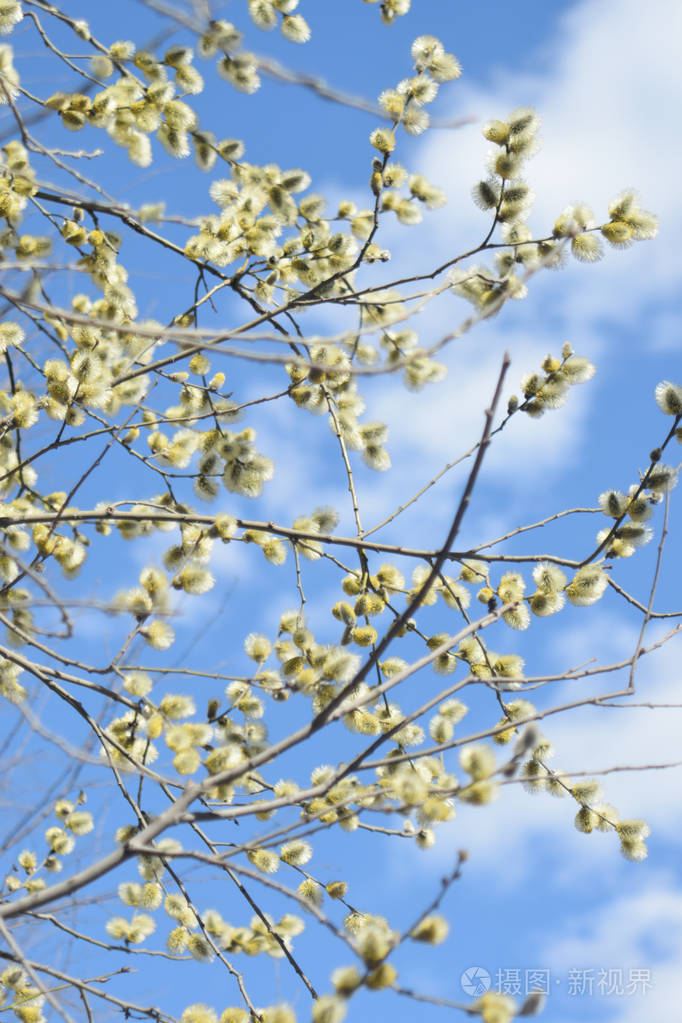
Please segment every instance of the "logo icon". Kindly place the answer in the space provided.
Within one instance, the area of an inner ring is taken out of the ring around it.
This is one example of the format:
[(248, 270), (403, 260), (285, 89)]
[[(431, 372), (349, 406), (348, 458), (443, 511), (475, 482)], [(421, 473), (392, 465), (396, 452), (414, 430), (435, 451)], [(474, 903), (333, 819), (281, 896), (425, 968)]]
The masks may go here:
[(491, 983), (491, 977), (489, 973), (485, 968), (478, 966), (472, 966), (464, 971), (461, 977), (461, 987), (464, 993), (472, 997), (479, 997), (489, 990)]

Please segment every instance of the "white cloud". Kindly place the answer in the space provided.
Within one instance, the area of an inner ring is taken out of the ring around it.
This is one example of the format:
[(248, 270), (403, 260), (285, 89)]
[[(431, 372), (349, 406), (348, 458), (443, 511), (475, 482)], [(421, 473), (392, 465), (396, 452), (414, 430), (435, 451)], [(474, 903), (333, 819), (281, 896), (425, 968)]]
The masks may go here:
[(629, 892), (611, 900), (607, 912), (593, 917), (587, 933), (568, 935), (552, 942), (550, 948), (551, 959), (561, 967), (588, 962), (606, 966), (614, 964), (625, 965), (638, 963), (643, 966), (643, 959), (651, 958), (651, 949), (647, 947), (653, 936), (656, 943), (656, 957), (664, 958), (682, 948), (682, 891), (674, 885), (670, 877), (657, 877), (636, 893)]
[[(674, 41), (682, 30), (682, 7), (659, 0), (643, 5), (631, 0), (592, 0), (574, 5), (560, 20), (558, 29), (545, 54), (546, 75), (520, 75), (517, 68), (500, 73), (488, 91), (467, 89), (464, 78), (459, 105), (484, 119), (503, 116), (517, 104), (535, 104), (543, 120), (543, 149), (528, 164), (528, 179), (537, 195), (531, 222), (538, 228), (549, 225), (568, 202), (580, 200), (590, 203), (597, 213), (604, 213), (607, 202), (622, 188), (636, 187), (645, 203), (661, 217), (661, 236), (654, 245), (636, 245), (627, 253), (613, 253), (596, 274), (588, 268), (578, 268), (580, 295), (575, 296), (575, 280), (559, 288), (566, 296), (566, 311), (575, 304), (579, 313), (585, 308), (585, 291), (597, 293), (601, 313), (619, 319), (677, 277), (676, 261), (670, 259), (682, 219), (682, 197), (673, 168), (682, 151), (678, 136), (671, 129), (682, 95), (682, 71)], [(477, 125), (450, 134), (436, 133), (423, 151), (423, 170), (435, 180), (443, 180), (443, 169), (447, 167), (448, 191), (456, 201), (431, 220), (433, 235), (441, 241), (463, 237), (476, 224), (480, 234), (485, 216), (457, 200), (481, 175), (482, 159), (488, 147)], [(620, 290), (610, 307), (603, 276), (615, 281), (626, 275), (637, 279), (637, 288)]]
[[(563, 773), (591, 771), (603, 786), (606, 801), (614, 805), (622, 818), (645, 818), (652, 828), (652, 843), (679, 840), (679, 789), (682, 767), (656, 768), (652, 765), (676, 764), (682, 759), (679, 740), (682, 717), (679, 664), (682, 639), (677, 637), (640, 663), (633, 703), (664, 704), (660, 710), (647, 705), (617, 709), (589, 706), (545, 718), (539, 726), (555, 748), (552, 768)], [(554, 869), (570, 884), (583, 870), (619, 860), (618, 839), (614, 834), (585, 836), (572, 829), (577, 805), (567, 797), (558, 800), (541, 793), (531, 796), (518, 785), (505, 786), (493, 810), (462, 807), (448, 832), (471, 853), (471, 868), (486, 874), (498, 865), (500, 842), (505, 842), (505, 885), (513, 875), (519, 878), (530, 875), (546, 855), (548, 846), (560, 850)], [(617, 619), (602, 614), (583, 629), (572, 629), (565, 640), (572, 663), (580, 663), (585, 652), (605, 664), (617, 662), (633, 650), (637, 634)], [(627, 678), (621, 673), (587, 681), (565, 683), (549, 696), (535, 697), (531, 692), (526, 696), (539, 707), (554, 706), (619, 689)], [(600, 776), (600, 772), (616, 767), (639, 767), (643, 770), (613, 772)], [(450, 855), (451, 844), (443, 842), (443, 856)], [(511, 754), (503, 747), (498, 761)]]
[[(376, 522), (477, 439), (505, 347), (513, 354), (504, 397), (519, 389), (519, 378), (567, 340), (599, 364), (598, 380), (570, 393), (566, 407), (547, 414), (539, 423), (520, 416), (492, 446), (485, 466), (518, 497), (520, 472), (526, 489), (545, 488), (578, 457), (599, 387), (618, 355), (607, 346), (608, 328), (630, 327), (646, 314), (646, 346), (666, 351), (675, 343), (675, 320), (667, 305), (678, 273), (677, 241), (682, 225), (682, 196), (675, 171), (682, 148), (673, 127), (682, 98), (682, 70), (674, 42), (682, 28), (682, 7), (658, 0), (643, 6), (633, 0), (591, 0), (574, 5), (558, 19), (556, 34), (542, 51), (539, 71), (499, 70), (487, 89), (471, 87), (464, 76), (447, 94), (459, 97), (457, 113), (472, 114), (481, 120), (503, 116), (516, 105), (533, 104), (542, 116), (544, 145), (528, 166), (528, 180), (538, 195), (530, 224), (544, 234), (567, 203), (584, 199), (606, 220), (606, 203), (623, 188), (634, 186), (661, 221), (660, 237), (654, 242), (640, 242), (627, 251), (609, 251), (598, 268), (570, 263), (564, 271), (536, 275), (527, 300), (508, 304), (495, 320), (482, 323), (445, 350), (450, 376), (417, 396), (409, 394), (398, 379), (382, 378), (380, 391), (363, 379), (361, 389), (369, 394), (368, 418), (381, 417), (390, 427), (389, 446), (395, 471), (359, 485), (367, 522)], [(432, 132), (417, 149), (418, 169), (447, 190), (451, 203), (438, 213), (428, 212), (418, 230), (386, 222), (380, 239), (393, 253), (393, 275), (429, 269), (482, 240), (490, 219), (468, 199), (472, 185), (483, 176), (487, 145), (478, 123), (453, 132)], [(326, 489), (332, 498), (342, 497), (345, 483), (320, 485), (315, 468), (293, 442), (301, 427), (300, 412), (275, 408), (272, 452), (285, 470), (271, 490), (276, 510), (291, 508), (298, 495)], [(429, 303), (413, 321), (423, 345), (433, 344), (466, 319), (467, 305), (447, 294)], [(419, 526), (440, 528), (439, 508), (451, 501), (452, 475), (433, 492), (433, 506), (424, 501)], [(329, 327), (339, 329), (337, 313)]]
[[(557, 941), (548, 936), (546, 947), (547, 961), (552, 961), (555, 971), (567, 978), (571, 969), (591, 970), (594, 981), (593, 992), (574, 999), (584, 1005), (584, 999), (606, 1003), (612, 1023), (639, 1023), (645, 1013), (647, 1019), (675, 1018), (679, 1004), (679, 962), (682, 955), (682, 892), (670, 877), (659, 877), (637, 891), (624, 893), (600, 908), (599, 914), (591, 913), (587, 919), (582, 915), (573, 921), (572, 934)], [(616, 971), (614, 980), (618, 983), (622, 975), (624, 991), (606, 996), (599, 987), (599, 969)], [(628, 994), (627, 983), (631, 970), (646, 971), (644, 975), (645, 984), (640, 984)]]
[[(631, 702), (667, 705), (657, 710), (654, 706), (635, 706), (619, 710), (589, 708), (546, 726), (560, 751), (561, 766), (569, 771), (582, 769), (599, 770), (614, 766), (638, 766), (674, 764), (681, 760), (679, 737), (682, 724), (682, 702), (680, 698), (680, 665), (681, 639), (675, 636), (667, 645), (640, 664), (636, 678), (637, 692)], [(645, 817), (658, 837), (676, 841), (679, 837), (678, 817), (680, 768), (614, 773), (603, 778), (609, 801), (615, 803), (623, 817)], [(567, 684), (557, 696), (568, 698), (573, 690)], [(613, 689), (625, 680), (622, 673)]]
[[(467, 881), (478, 894), (483, 927), (502, 904), (512, 914), (523, 912), (523, 925), (511, 941), (501, 921), (511, 966), (531, 955), (533, 965), (551, 969), (551, 977), (560, 979), (546, 1010), (557, 1023), (572, 1023), (579, 1012), (587, 1018), (607, 1018), (615, 1023), (639, 1023), (645, 1013), (648, 1019), (674, 1018), (679, 1000), (679, 963), (682, 952), (682, 891), (669, 850), (679, 847), (679, 798), (680, 768), (606, 774), (602, 779), (607, 800), (615, 805), (622, 817), (643, 817), (651, 824), (650, 859), (642, 865), (622, 861), (615, 834), (579, 834), (572, 825), (577, 806), (570, 798), (554, 799), (541, 793), (533, 797), (516, 785), (504, 787), (498, 802), (491, 808), (458, 807), (456, 820), (439, 830), (437, 846), (428, 854), (398, 850), (391, 863), (393, 884), (405, 883), (414, 870), (436, 879), (451, 863), (454, 849), (465, 848), (470, 856), (465, 866)], [(680, 642), (678, 638), (641, 662), (635, 700), (673, 705), (657, 711), (645, 706), (622, 711), (590, 708), (546, 719), (540, 726), (556, 748), (555, 769), (595, 772), (618, 765), (639, 766), (670, 763), (680, 760)], [(637, 631), (604, 614), (583, 629), (572, 631), (559, 655), (580, 660), (586, 651), (609, 663), (633, 649)], [(651, 987), (636, 994), (606, 994), (598, 985), (599, 969), (621, 971), (626, 985), (630, 969), (650, 971)], [(594, 993), (571, 997), (572, 1011), (565, 1009), (570, 970), (592, 970)], [(588, 685), (567, 683), (554, 694), (553, 704), (587, 695)], [(648, 641), (659, 639), (663, 631), (654, 627)]]
[[(476, 439), (505, 346), (514, 358), (505, 394), (517, 389), (520, 374), (535, 368), (548, 351), (557, 352), (564, 340), (571, 340), (576, 350), (597, 360), (603, 380), (619, 354), (606, 346), (609, 327), (631, 328), (641, 318), (647, 348), (670, 349), (676, 336), (670, 306), (678, 273), (677, 245), (682, 221), (682, 196), (675, 171), (682, 149), (673, 127), (682, 98), (682, 70), (674, 41), (682, 28), (682, 7), (658, 0), (644, 6), (632, 0), (592, 0), (575, 5), (560, 19), (556, 34), (543, 53), (543, 73), (499, 72), (488, 89), (477, 89), (458, 82), (458, 113), (473, 113), (482, 120), (503, 116), (516, 105), (535, 104), (543, 119), (544, 147), (528, 165), (528, 179), (538, 195), (530, 222), (538, 233), (545, 234), (568, 202), (586, 200), (604, 220), (608, 201), (623, 188), (636, 187), (644, 204), (659, 215), (662, 229), (656, 242), (640, 242), (627, 251), (609, 251), (598, 268), (573, 263), (558, 273), (539, 274), (531, 282), (529, 299), (507, 305), (496, 320), (481, 324), (446, 350), (451, 375), (416, 404), (397, 381), (385, 384), (377, 411), (389, 423), (393, 444), (404, 451), (398, 475), (424, 480)], [(424, 272), (482, 240), (490, 217), (475, 208), (468, 195), (473, 184), (483, 176), (487, 145), (477, 124), (451, 133), (435, 132), (421, 144), (419, 170), (447, 190), (451, 204), (436, 213), (427, 213), (419, 230), (388, 226), (382, 240), (393, 252), (396, 273), (415, 272), (415, 251)], [(599, 385), (599, 380), (569, 395), (568, 407), (537, 422), (512, 422), (508, 435), (493, 445), (487, 465), (502, 477), (547, 484), (579, 448)], [(447, 295), (429, 304), (415, 320), (422, 344), (433, 344), (468, 315), (464, 304)], [(395, 495), (391, 485), (380, 494), (388, 502)]]

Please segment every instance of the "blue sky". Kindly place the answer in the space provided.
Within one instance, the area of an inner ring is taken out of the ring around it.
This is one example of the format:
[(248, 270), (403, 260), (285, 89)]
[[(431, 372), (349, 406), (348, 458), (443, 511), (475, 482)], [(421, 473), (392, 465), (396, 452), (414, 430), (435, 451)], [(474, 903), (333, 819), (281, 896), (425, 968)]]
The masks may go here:
[[(527, 300), (511, 304), (447, 351), (448, 377), (425, 395), (408, 395), (396, 380), (368, 383), (372, 417), (388, 422), (394, 470), (382, 478), (360, 469), (357, 486), (370, 525), (477, 438), (504, 348), (511, 351), (510, 387), (566, 340), (598, 365), (597, 377), (571, 394), (566, 408), (514, 425), (493, 447), (460, 540), (465, 546), (571, 505), (592, 506), (605, 488), (628, 488), (669, 425), (654, 404), (653, 389), (661, 378), (682, 382), (679, 334), (679, 244), (682, 204), (677, 172), (682, 151), (676, 129), (682, 85), (676, 42), (682, 30), (682, 10), (667, 0), (451, 4), (437, 0), (413, 0), (413, 11), (387, 30), (372, 4), (304, 0), (301, 8), (313, 30), (312, 42), (300, 49), (249, 28), (240, 2), (215, 9), (248, 31), (253, 49), (369, 100), (409, 72), (409, 45), (420, 33), (435, 33), (462, 61), (463, 78), (442, 91), (432, 113), (443, 119), (470, 117), (472, 124), (456, 131), (435, 130), (405, 144), (399, 158), (448, 192), (449, 206), (429, 215), (417, 231), (388, 225), (381, 240), (392, 252), (391, 275), (430, 267), (482, 237), (486, 219), (468, 198), (488, 150), (479, 125), (520, 105), (534, 105), (543, 119), (543, 148), (528, 166), (528, 178), (538, 197), (529, 223), (543, 235), (566, 204), (583, 199), (600, 213), (617, 192), (633, 185), (662, 222), (659, 239), (608, 255), (597, 267), (577, 265), (533, 279)], [(421, 852), (400, 839), (339, 844), (323, 837), (315, 851), (326, 878), (351, 865), (353, 901), (406, 923), (435, 893), (458, 848), (470, 851), (463, 878), (447, 895), (446, 912), (453, 924), (449, 940), (428, 956), (401, 962), (401, 982), (438, 997), (464, 1001), (459, 975), (473, 965), (511, 983), (512, 971), (549, 970), (552, 988), (543, 1018), (552, 1023), (624, 1023), (670, 1017), (676, 1002), (676, 964), (682, 954), (682, 875), (680, 868), (679, 770), (612, 774), (605, 779), (606, 796), (625, 817), (646, 817), (653, 829), (645, 864), (625, 863), (613, 835), (580, 835), (572, 828), (573, 810), (565, 801), (507, 786), (493, 808), (463, 808), (432, 851)], [(260, 93), (244, 98), (225, 89), (222, 109), (209, 89), (198, 108), (217, 131), (245, 139), (249, 161), (304, 167), (313, 177), (313, 190), (367, 204), (372, 115), (338, 109), (297, 86), (265, 81)], [(599, 770), (626, 764), (657, 764), (678, 760), (680, 709), (584, 710), (543, 723), (560, 769)], [(293, 602), (290, 577), (268, 567), (253, 581), (251, 553), (231, 547), (220, 554), (220, 583), (207, 601), (188, 602), (179, 653), (203, 624), (202, 657), (216, 665), (232, 663), (244, 627), (273, 631), (281, 611)], [(229, 510), (283, 521), (321, 504), (345, 502), (343, 477), (326, 466), (327, 440), (314, 441), (303, 455), (288, 442), (300, 427), (301, 414), (288, 404), (253, 413), (261, 447), (279, 468), (257, 513), (243, 501)], [(571, 609), (521, 638), (505, 634), (506, 648), (522, 651), (531, 672), (596, 658), (613, 662), (629, 654), (636, 640), (637, 622), (611, 594), (591, 614)], [(107, 173), (114, 194), (134, 204), (164, 196), (169, 212), (196, 215), (209, 210), (208, 187), (213, 177), (162, 158), (148, 171), (137, 171), (121, 157)], [(420, 545), (436, 544), (447, 528), (464, 476), (454, 473), (381, 535), (390, 543), (418, 536)], [(138, 3), (95, 6), (73, 0), (68, 13), (87, 16), (101, 39), (152, 36), (159, 22)], [(149, 267), (145, 251), (132, 249), (127, 264), (145, 274), (143, 312), (162, 318), (175, 289), (188, 285), (183, 269), (169, 261)], [(640, 673), (641, 701), (678, 704), (680, 638), (646, 661)], [(682, 521), (673, 493), (670, 539), (657, 604), (663, 610), (678, 606)], [(464, 305), (446, 294), (418, 316), (421, 336), (433, 343), (468, 314)], [(578, 558), (592, 543), (596, 520), (588, 517), (541, 537), (547, 548)], [(125, 547), (125, 562), (105, 561), (91, 584), (112, 593), (127, 570), (162, 552), (162, 543)], [(386, 994), (354, 999), (348, 1019), (360, 1023), (376, 1018), (375, 998), (395, 1023), (415, 1018), (411, 1001)], [(650, 970), (651, 989), (641, 996), (600, 993), (599, 970)], [(334, 952), (311, 926), (296, 943), (323, 991)], [(272, 999), (280, 996), (305, 1004), (283, 968), (259, 962), (245, 967)], [(188, 980), (217, 1008), (235, 998), (215, 968), (186, 963)], [(617, 566), (617, 578), (630, 590), (646, 595), (655, 555), (655, 544)], [(231, 370), (240, 396), (255, 395), (263, 386), (248, 366)], [(147, 995), (168, 981), (145, 964), (130, 983)], [(593, 971), (593, 994), (570, 993), (571, 970)], [(105, 638), (85, 616), (80, 639), (89, 656)], [(587, 686), (563, 684), (551, 701), (585, 695)], [(311, 621), (328, 617), (324, 582)], [(473, 722), (489, 723), (489, 706), (471, 706)], [(334, 318), (319, 316), (314, 329), (338, 330)], [(35, 88), (44, 80), (41, 60), (35, 60)], [(182, 991), (167, 991), (169, 1002), (184, 1004)], [(128, 477), (108, 483), (124, 492)], [(92, 501), (102, 497), (93, 479)], [(351, 526), (347, 509), (340, 528)]]

